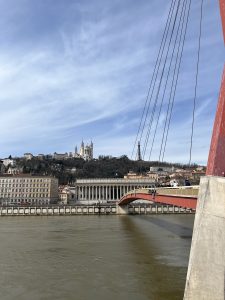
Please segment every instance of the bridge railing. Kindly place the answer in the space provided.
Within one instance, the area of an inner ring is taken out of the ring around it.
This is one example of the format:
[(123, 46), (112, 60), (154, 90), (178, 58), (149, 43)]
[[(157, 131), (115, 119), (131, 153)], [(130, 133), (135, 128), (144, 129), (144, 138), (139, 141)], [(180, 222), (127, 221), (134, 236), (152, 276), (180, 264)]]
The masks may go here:
[(171, 195), (188, 196), (198, 196), (199, 188), (198, 186), (188, 186), (188, 187), (170, 188), (159, 188), (157, 191), (158, 194), (165, 195)]
[(167, 195), (187, 196), (185, 197), (192, 196), (196, 197), (198, 196), (199, 186), (183, 186), (179, 187), (169, 187), (151, 188), (142, 188), (129, 191), (128, 193), (123, 196), (123, 197), (130, 194), (140, 193), (145, 194), (150, 194), (154, 192), (152, 191), (156, 191), (156, 194), (161, 195)]

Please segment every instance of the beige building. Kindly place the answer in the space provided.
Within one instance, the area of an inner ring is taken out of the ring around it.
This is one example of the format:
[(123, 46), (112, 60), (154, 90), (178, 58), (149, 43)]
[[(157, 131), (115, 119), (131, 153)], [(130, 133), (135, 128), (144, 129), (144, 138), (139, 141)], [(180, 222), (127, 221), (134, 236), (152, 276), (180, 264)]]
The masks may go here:
[(2, 204), (21, 205), (23, 204), (28, 205), (45, 205), (56, 202), (58, 199), (58, 179), (53, 177), (43, 176), (35, 176), (25, 174), (21, 175), (0, 175), (0, 201)]
[(74, 200), (75, 196), (74, 192), (67, 186), (63, 186), (65, 187), (59, 187), (59, 204), (64, 204), (62, 205), (70, 204), (70, 202)]
[(7, 169), (7, 174), (17, 175), (22, 173), (23, 169), (22, 171), (22, 168), (15, 167), (9, 166), (8, 171)]
[(53, 157), (53, 158), (57, 160), (61, 160), (68, 159), (68, 157), (69, 157), (67, 152), (65, 153), (58, 153), (54, 152)]
[(126, 179), (151, 179), (157, 181), (158, 179), (158, 174), (153, 172), (150, 172), (150, 171), (145, 174), (138, 174), (132, 171), (130, 171), (127, 173), (128, 174), (123, 177)]

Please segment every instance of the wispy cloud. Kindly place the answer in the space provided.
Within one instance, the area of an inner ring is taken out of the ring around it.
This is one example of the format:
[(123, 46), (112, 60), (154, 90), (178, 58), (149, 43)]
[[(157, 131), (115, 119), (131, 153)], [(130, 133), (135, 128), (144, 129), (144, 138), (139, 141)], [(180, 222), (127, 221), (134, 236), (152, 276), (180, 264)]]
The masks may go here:
[[(88, 0), (83, 1), (61, 0), (56, 2), (52, 0), (41, 1), (15, 0), (4, 1), (0, 0), (0, 43), (0, 103), (1, 107), (0, 156), (20, 155), (27, 151), (44, 153), (58, 151), (70, 151), (83, 138), (87, 140), (93, 138), (96, 146), (95, 154), (129, 155), (134, 141), (139, 119), (146, 95), (169, 5), (162, 0), (147, 1), (142, 0), (137, 3), (131, 0), (119, 1)], [(195, 160), (205, 161), (209, 143), (208, 136), (211, 129), (205, 120), (204, 115), (212, 121), (215, 108), (223, 62), (223, 47), (218, 9), (213, 0), (209, 0), (204, 8), (204, 34), (202, 42), (201, 65), (199, 88), (199, 106), (196, 115), (198, 119), (195, 137), (202, 135), (202, 141), (197, 144)], [(183, 128), (188, 124), (190, 116), (182, 121), (177, 112), (188, 110), (189, 104), (193, 96), (194, 61), (193, 56), (196, 50), (198, 4), (193, 4), (192, 13), (183, 62), (174, 115), (173, 142), (168, 145), (168, 160), (185, 160), (174, 145), (183, 143), (183, 149), (188, 147)], [(160, 120), (159, 129), (163, 126), (163, 115)], [(204, 145), (204, 160), (201, 154)], [(210, 112), (205, 114), (209, 106)]]

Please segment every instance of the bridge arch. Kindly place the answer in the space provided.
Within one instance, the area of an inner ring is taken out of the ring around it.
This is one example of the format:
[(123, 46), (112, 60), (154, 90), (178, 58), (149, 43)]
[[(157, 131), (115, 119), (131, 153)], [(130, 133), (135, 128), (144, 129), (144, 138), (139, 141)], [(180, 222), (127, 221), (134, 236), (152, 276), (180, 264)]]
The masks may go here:
[(131, 203), (136, 200), (146, 200), (152, 203), (157, 203), (176, 206), (184, 208), (196, 209), (197, 201), (197, 196), (195, 195), (190, 195), (192, 196), (186, 195), (160, 194), (156, 192), (157, 193), (152, 193), (151, 189), (149, 192), (141, 192), (137, 191), (137, 192), (134, 191), (130, 193), (126, 194), (119, 200), (118, 205), (121, 206), (125, 206)]

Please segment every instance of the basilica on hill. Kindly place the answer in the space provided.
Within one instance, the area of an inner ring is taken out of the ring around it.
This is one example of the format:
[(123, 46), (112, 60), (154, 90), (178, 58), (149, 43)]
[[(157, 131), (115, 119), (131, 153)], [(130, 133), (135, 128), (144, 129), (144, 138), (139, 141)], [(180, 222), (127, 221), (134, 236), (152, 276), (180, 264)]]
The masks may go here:
[[(88, 161), (93, 159), (93, 144), (92, 140), (91, 143), (85, 145), (83, 141), (82, 142), (80, 146), (80, 150), (78, 153), (78, 147), (76, 146), (74, 152), (58, 153), (55, 152), (52, 156), (55, 159), (62, 160), (72, 158), (82, 158)], [(30, 156), (31, 154), (33, 158), (33, 156), (31, 153)], [(26, 154), (27, 155), (30, 153)], [(50, 154), (49, 156), (51, 156)]]
[(93, 159), (93, 144), (92, 140), (91, 143), (85, 145), (83, 141), (82, 142), (80, 147), (80, 151), (78, 153), (78, 149), (76, 145), (75, 150), (74, 157), (80, 157), (86, 160), (90, 160)]

